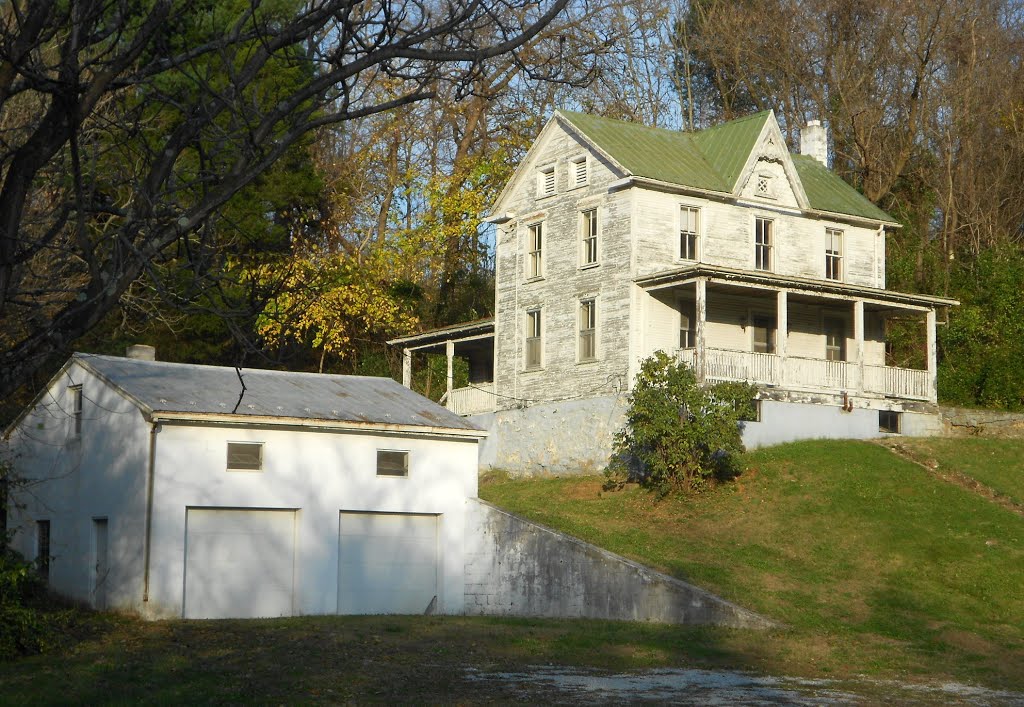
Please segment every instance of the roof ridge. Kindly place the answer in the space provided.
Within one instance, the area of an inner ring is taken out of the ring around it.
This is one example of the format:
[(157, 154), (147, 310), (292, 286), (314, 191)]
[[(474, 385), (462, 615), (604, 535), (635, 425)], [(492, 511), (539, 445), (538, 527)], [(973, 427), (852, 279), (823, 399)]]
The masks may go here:
[(378, 376), (358, 374), (324, 373), (271, 369), (244, 366), (240, 367), (225, 365), (179, 362), (172, 361), (139, 359), (109, 354), (99, 354), (84, 352), (74, 352), (71, 356), (86, 359), (100, 359), (115, 362), (127, 362), (131, 364), (142, 365), (170, 366), (186, 368), (200, 368), (214, 370), (234, 371), (238, 369), (244, 372), (289, 376), (306, 376), (329, 377), (335, 378), (383, 380), (398, 382), (387, 376)]

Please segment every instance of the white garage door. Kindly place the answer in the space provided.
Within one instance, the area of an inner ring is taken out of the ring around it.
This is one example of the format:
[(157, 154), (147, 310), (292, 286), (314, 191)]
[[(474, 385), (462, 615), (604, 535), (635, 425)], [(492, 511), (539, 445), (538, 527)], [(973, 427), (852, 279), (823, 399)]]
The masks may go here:
[(433, 515), (341, 512), (339, 538), (338, 614), (422, 614), (436, 607), (439, 567), (438, 534), (439, 516)]
[(187, 509), (184, 614), (185, 618), (246, 618), (288, 616), (293, 614), (295, 539), (295, 512), (289, 510), (210, 509)]

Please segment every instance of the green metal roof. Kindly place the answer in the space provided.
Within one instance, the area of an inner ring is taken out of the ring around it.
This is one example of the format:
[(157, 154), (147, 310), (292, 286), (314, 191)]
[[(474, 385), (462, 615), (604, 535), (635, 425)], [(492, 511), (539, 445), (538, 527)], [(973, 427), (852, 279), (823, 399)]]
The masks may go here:
[(696, 145), (692, 134), (649, 127), (638, 124), (573, 112), (559, 111), (569, 122), (633, 175), (707, 190), (728, 192), (732, 190), (733, 182), (727, 182)]
[(895, 222), (894, 218), (878, 207), (863, 195), (815, 159), (805, 155), (792, 155), (793, 162), (812, 208), (818, 210), (856, 216), (888, 222)]
[[(731, 193), (772, 111), (764, 111), (694, 133), (647, 127), (639, 124), (568, 111), (559, 111), (560, 115), (632, 175), (686, 187)], [(806, 156), (791, 155), (798, 175), (812, 209), (888, 222), (896, 221), (848, 184), (814, 159)]]

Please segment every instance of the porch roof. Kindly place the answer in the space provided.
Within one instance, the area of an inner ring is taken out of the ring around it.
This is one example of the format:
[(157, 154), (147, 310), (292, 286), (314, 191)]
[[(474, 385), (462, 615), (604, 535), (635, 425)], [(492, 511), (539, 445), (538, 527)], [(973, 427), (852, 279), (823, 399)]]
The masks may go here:
[(458, 342), (493, 337), (494, 333), (494, 317), (465, 322), (438, 328), (412, 335), (388, 340), (386, 344), (405, 348), (421, 350), (442, 346), (449, 341)]
[(960, 304), (958, 300), (939, 296), (907, 293), (845, 283), (704, 264), (693, 264), (636, 278), (635, 283), (647, 290), (656, 290), (688, 283), (704, 276), (713, 282), (725, 282), (767, 289), (783, 289), (794, 292), (803, 292), (821, 295), (830, 295), (843, 299), (859, 299), (888, 304), (898, 304), (917, 309), (929, 309), (939, 306), (955, 306)]

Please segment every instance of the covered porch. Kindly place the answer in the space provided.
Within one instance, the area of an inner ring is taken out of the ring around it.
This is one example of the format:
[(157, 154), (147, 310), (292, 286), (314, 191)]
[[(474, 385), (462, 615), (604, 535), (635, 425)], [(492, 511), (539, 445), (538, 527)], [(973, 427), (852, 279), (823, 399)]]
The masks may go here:
[[(408, 388), (412, 387), (415, 354), (434, 354), (447, 356), (446, 390), (439, 401), (455, 414), (466, 415), (495, 411), (494, 379), (494, 318), (488, 318), (437, 329), (415, 335), (389, 340), (387, 344), (402, 348), (402, 384)], [(454, 363), (456, 358), (464, 359), (468, 364), (468, 385), (455, 388)]]
[[(936, 402), (936, 308), (957, 304), (954, 300), (844, 284), (703, 265), (697, 265), (637, 280), (648, 295), (644, 356), (658, 349), (673, 350), (680, 359), (692, 366), (700, 381), (744, 381), (790, 391)], [(921, 369), (887, 365), (885, 330), (888, 322), (897, 319), (919, 322), (923, 328), (925, 363)]]

